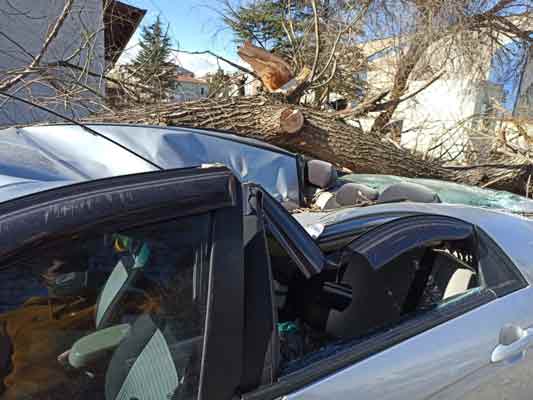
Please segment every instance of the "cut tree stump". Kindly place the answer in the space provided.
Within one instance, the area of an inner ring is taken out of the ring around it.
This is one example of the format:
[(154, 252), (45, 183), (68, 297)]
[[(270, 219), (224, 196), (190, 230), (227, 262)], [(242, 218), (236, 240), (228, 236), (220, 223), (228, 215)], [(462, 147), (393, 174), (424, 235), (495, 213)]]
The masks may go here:
[(281, 112), (280, 119), (280, 129), (284, 132), (290, 134), (295, 134), (299, 132), (303, 127), (305, 120), (303, 114), (300, 110), (292, 108), (287, 108)]

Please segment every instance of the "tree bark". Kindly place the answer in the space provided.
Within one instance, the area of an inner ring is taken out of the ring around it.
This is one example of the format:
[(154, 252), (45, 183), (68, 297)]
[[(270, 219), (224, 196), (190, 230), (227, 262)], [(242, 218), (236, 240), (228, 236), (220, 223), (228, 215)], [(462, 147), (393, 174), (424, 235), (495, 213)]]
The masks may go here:
[(527, 160), (519, 158), (498, 160), (498, 164), (476, 166), (471, 168), (457, 167), (446, 167), (435, 161), (427, 160), (375, 135), (369, 134), (338, 119), (333, 114), (290, 104), (291, 108), (302, 113), (304, 120), (303, 128), (296, 134), (288, 134), (280, 126), (281, 115), (287, 108), (287, 103), (263, 96), (233, 97), (213, 100), (209, 99), (177, 104), (166, 104), (153, 107), (126, 110), (122, 112), (96, 115), (89, 121), (139, 123), (227, 130), (243, 136), (259, 139), (298, 153), (330, 162), (339, 167), (345, 167), (357, 173), (389, 174), (410, 177), (417, 177), (441, 179), (477, 185), (486, 185), (498, 189), (509, 190), (518, 193), (525, 193), (532, 169)]

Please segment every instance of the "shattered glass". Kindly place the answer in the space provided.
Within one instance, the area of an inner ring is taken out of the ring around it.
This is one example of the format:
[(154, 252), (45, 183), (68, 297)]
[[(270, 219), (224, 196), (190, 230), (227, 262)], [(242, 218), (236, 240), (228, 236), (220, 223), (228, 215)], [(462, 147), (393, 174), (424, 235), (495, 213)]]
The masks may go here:
[(352, 182), (366, 185), (380, 192), (389, 186), (396, 183), (405, 182), (415, 183), (426, 187), (435, 192), (444, 203), (454, 204), (458, 204), (496, 209), (503, 209), (515, 212), (533, 213), (533, 200), (509, 192), (487, 189), (440, 180), (415, 178), (408, 178), (389, 175), (355, 174), (341, 176), (341, 180), (347, 182)]

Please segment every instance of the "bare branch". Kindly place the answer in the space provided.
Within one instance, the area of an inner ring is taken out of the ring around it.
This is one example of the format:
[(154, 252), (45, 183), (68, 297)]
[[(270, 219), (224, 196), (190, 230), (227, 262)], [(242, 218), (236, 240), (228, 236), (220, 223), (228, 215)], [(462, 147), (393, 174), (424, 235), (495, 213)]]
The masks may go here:
[(259, 79), (259, 76), (252, 71), (242, 66), (214, 53), (214, 52), (208, 50), (204, 51), (190, 51), (175, 49), (171, 50), (178, 53), (182, 53), (194, 55), (202, 55), (207, 54), (212, 56), (220, 60), (237, 69), (258, 79)]
[[(31, 71), (33, 69), (38, 66), (41, 60), (45, 54), (48, 48), (57, 35), (63, 24), (65, 20), (71, 11), (74, 0), (66, 0), (65, 5), (60, 15), (53, 26), (51, 30), (49, 31), (41, 49), (39, 53), (27, 67), (27, 71)], [(24, 73), (19, 74), (8, 80), (0, 85), (0, 91), (4, 91), (10, 89), (14, 85), (18, 83), (27, 73), (23, 72)]]
[(315, 38), (315, 53), (310, 76), (308, 81), (313, 81), (316, 71), (320, 54), (320, 35), (319, 20), (316, 3), (316, 0), (311, 0), (311, 3), (313, 11), (313, 18)]

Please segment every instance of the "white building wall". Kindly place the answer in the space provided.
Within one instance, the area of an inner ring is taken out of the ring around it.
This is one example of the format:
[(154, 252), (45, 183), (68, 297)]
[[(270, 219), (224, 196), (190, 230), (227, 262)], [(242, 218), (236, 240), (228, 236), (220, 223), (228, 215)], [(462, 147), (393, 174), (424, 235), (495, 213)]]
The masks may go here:
[[(504, 103), (504, 88), (488, 81), (491, 70), (491, 59), (495, 50), (487, 46), (479, 46), (467, 54), (444, 42), (438, 42), (427, 53), (427, 57), (420, 60), (408, 85), (407, 94), (415, 92), (423, 86), (438, 73), (445, 73), (442, 77), (411, 99), (401, 103), (393, 116), (393, 120), (402, 122), (401, 145), (407, 148), (436, 157), (442, 156), (446, 159), (454, 158), (458, 155), (464, 156), (463, 151), (473, 151), (479, 155), (487, 150), (493, 138), (479, 134), (479, 129), (487, 126), (479, 126), (479, 118), (475, 117), (490, 112), (494, 102)], [(400, 61), (399, 52), (402, 47), (401, 39), (390, 38), (363, 44), (362, 49), (367, 56), (372, 56), (366, 76), (371, 96), (391, 87)], [(375, 115), (360, 121), (364, 130), (370, 130)]]
[(175, 91), (175, 99), (180, 102), (185, 101), (190, 101), (199, 99), (204, 98), (208, 96), (208, 84), (206, 83), (204, 84), (188, 82), (179, 82), (179, 83)]
[[(503, 89), (496, 85), (485, 82), (476, 82), (461, 80), (445, 80), (436, 82), (413, 99), (401, 104), (394, 118), (403, 120), (403, 131), (401, 143), (405, 147), (425, 153), (431, 150), (434, 156), (443, 156), (447, 158), (452, 158), (467, 149), (469, 143), (473, 145), (477, 152), (482, 152), (491, 142), (490, 138), (480, 135), (475, 125), (479, 119), (475, 117), (487, 112), (494, 100), (501, 102), (503, 95)], [(415, 84), (411, 84), (411, 90), (416, 90)], [(422, 83), (415, 82), (419, 87)]]
[[(475, 117), (487, 112), (490, 105), (494, 100), (501, 102), (503, 98), (503, 88), (485, 81), (477, 82), (462, 80), (438, 80), (413, 98), (401, 103), (393, 116), (392, 121), (402, 121), (402, 132), (400, 144), (404, 147), (423, 154), (429, 152), (431, 156), (446, 159), (456, 158), (461, 161), (465, 155), (464, 150), (475, 150), (478, 154), (488, 150), (492, 141), (488, 136), (479, 134), (478, 121)], [(366, 131), (370, 130), (374, 121), (373, 117), (360, 120), (362, 128)], [(410, 82), (410, 92), (414, 92), (423, 86), (426, 82)]]
[[(35, 56), (39, 53), (49, 30), (60, 14), (65, 4), (65, 0), (0, 0), (0, 31), (17, 42), (25, 50), (24, 52), (0, 34), (0, 80), (5, 78), (4, 72), (10, 70), (27, 66), (32, 61), (26, 52)], [(58, 35), (51, 44), (42, 61), (42, 65), (60, 60), (64, 60), (73, 54), (78, 48), (85, 47), (78, 57), (73, 58), (70, 62), (78, 65), (98, 75), (102, 73), (105, 67), (104, 55), (103, 0), (75, 0), (73, 8), (60, 30)], [(21, 124), (54, 119), (51, 115), (22, 104), (0, 98), (0, 126), (5, 125)], [(96, 109), (100, 101), (99, 97), (87, 91), (81, 90), (82, 103), (73, 109), (62, 99), (48, 106), (63, 114), (81, 118), (89, 113), (88, 107)], [(41, 103), (54, 97), (56, 93), (50, 85), (42, 81), (31, 84), (20, 84), (10, 91), (27, 98), (36, 97)], [(62, 70), (55, 73), (69, 79), (78, 79), (82, 74), (81, 83), (90, 87), (101, 94), (105, 93), (104, 81), (73, 70)], [(32, 75), (25, 79), (26, 83), (31, 81)]]

